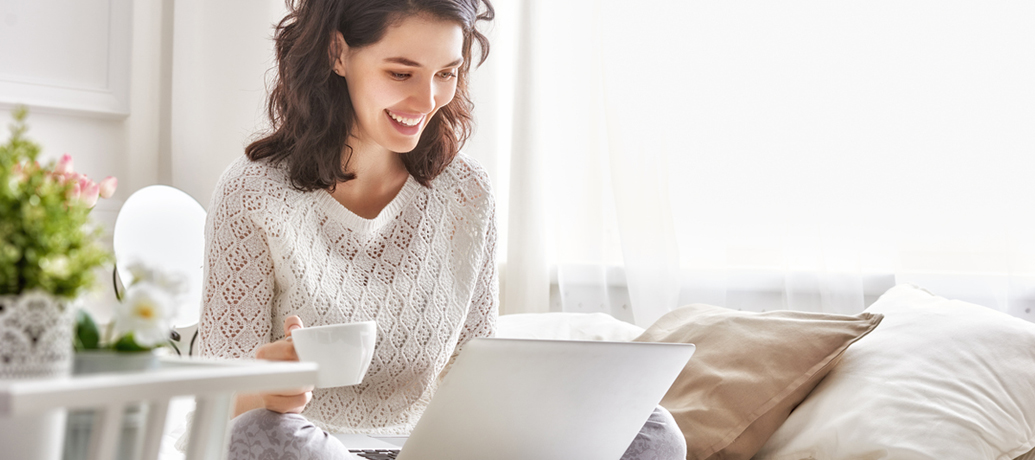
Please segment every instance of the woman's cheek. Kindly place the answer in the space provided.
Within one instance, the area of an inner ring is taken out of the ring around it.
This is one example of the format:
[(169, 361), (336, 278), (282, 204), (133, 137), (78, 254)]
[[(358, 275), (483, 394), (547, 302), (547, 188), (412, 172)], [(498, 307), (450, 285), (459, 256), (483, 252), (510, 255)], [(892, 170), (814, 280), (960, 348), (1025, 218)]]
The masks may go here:
[(455, 85), (453, 85), (450, 90), (443, 95), (445, 99), (439, 102), (439, 109), (449, 104), (453, 99), (455, 97), (456, 89)]

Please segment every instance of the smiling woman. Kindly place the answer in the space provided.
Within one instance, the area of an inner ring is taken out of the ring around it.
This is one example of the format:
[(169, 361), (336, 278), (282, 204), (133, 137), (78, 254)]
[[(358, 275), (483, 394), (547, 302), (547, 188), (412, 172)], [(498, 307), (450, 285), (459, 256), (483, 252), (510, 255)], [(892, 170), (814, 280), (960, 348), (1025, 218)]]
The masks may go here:
[[(283, 415), (304, 412), (307, 418), (280, 418), (284, 423), (302, 421), (336, 432), (405, 433), (416, 423), (449, 359), (471, 338), (493, 334), (497, 314), (494, 203), (487, 177), (479, 165), (458, 151), (470, 132), (471, 114), (466, 89), (473, 44), (479, 43), (482, 62), (488, 54), (488, 44), (474, 22), (493, 18), (492, 5), (475, 0), (374, 1), (370, 0), (295, 2), (275, 33), (279, 74), (269, 98), (270, 133), (246, 148), (247, 157), (232, 163), (218, 183), (209, 210), (204, 304), (199, 327), (200, 355), (298, 360), (289, 337), (293, 328), (376, 320), (378, 327), (377, 351), (370, 370), (361, 385), (315, 390), (304, 388), (272, 394), (238, 395), (236, 414), (262, 407)], [(239, 431), (246, 440), (232, 446), (232, 458), (250, 458), (255, 426), (243, 423)]]
[[(270, 133), (247, 147), (246, 156), (231, 164), (217, 184), (208, 213), (205, 287), (199, 333), (201, 356), (298, 360), (291, 332), (303, 327), (372, 321), (378, 326), (372, 365), (360, 384), (330, 388), (296, 388), (273, 393), (237, 395), (229, 458), (349, 458), (344, 446), (327, 432), (363, 434), (407, 434), (413, 429), (453, 359), (472, 338), (494, 336), (498, 311), (495, 205), (487, 174), (476, 161), (458, 152), (471, 132), (471, 104), (467, 91), (473, 44), (478, 42), (483, 62), (488, 52), (487, 38), (475, 29), (475, 22), (493, 18), (493, 7), (485, 0), (297, 0), (275, 33), (279, 75), (269, 99)], [(650, 458), (673, 460), (685, 457), (685, 442), (669, 413), (658, 407), (624, 457), (628, 460)]]

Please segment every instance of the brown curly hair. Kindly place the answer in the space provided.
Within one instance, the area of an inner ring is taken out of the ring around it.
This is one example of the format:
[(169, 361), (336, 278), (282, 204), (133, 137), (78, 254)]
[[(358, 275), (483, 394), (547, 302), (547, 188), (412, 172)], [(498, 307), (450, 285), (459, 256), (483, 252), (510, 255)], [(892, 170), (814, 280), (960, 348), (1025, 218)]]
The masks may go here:
[(333, 189), (336, 184), (354, 179), (356, 174), (346, 171), (352, 151), (346, 141), (355, 124), (355, 115), (345, 79), (333, 77), (332, 63), (329, 56), (333, 32), (340, 31), (349, 47), (358, 48), (375, 43), (381, 39), (390, 25), (412, 15), (425, 14), (460, 24), (464, 38), (462, 52), (464, 60), (458, 71), (455, 97), (430, 120), (413, 151), (399, 154), (409, 173), (425, 187), (452, 161), (472, 132), (472, 104), (468, 92), (468, 80), (473, 42), (478, 42), (480, 53), (479, 65), (485, 61), (489, 52), (488, 38), (475, 28), (477, 20), (492, 21), (494, 10), (489, 0), (287, 0), (288, 13), (278, 24), (274, 35), (278, 72), (269, 95), (267, 113), (272, 126), (269, 133), (246, 147), (246, 155), (252, 160), (269, 159), (275, 162), (285, 162), (293, 186), (301, 190)]

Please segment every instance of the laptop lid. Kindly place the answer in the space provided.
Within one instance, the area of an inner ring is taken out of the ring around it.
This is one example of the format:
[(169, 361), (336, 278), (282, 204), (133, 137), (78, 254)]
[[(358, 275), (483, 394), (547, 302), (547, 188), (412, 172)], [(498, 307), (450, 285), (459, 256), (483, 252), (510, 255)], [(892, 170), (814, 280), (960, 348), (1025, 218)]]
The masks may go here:
[(399, 455), (400, 460), (481, 460), (487, 458), (503, 460), (554, 459), (619, 460), (693, 353), (695, 346), (685, 344), (479, 338), (468, 343), (441, 384)]

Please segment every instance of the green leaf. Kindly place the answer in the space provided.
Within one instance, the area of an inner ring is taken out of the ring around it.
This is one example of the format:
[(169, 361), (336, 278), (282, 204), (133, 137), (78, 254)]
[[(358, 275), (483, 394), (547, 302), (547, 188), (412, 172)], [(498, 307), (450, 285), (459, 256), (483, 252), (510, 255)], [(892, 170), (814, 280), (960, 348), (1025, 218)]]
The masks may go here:
[(112, 348), (117, 351), (124, 352), (137, 352), (150, 350), (150, 348), (142, 347), (136, 343), (132, 332), (131, 332), (124, 335), (117, 341), (113, 344)]
[(75, 341), (74, 342), (76, 351), (83, 350), (91, 350), (99, 348), (100, 336), (98, 327), (90, 314), (86, 310), (78, 309), (76, 316)]

